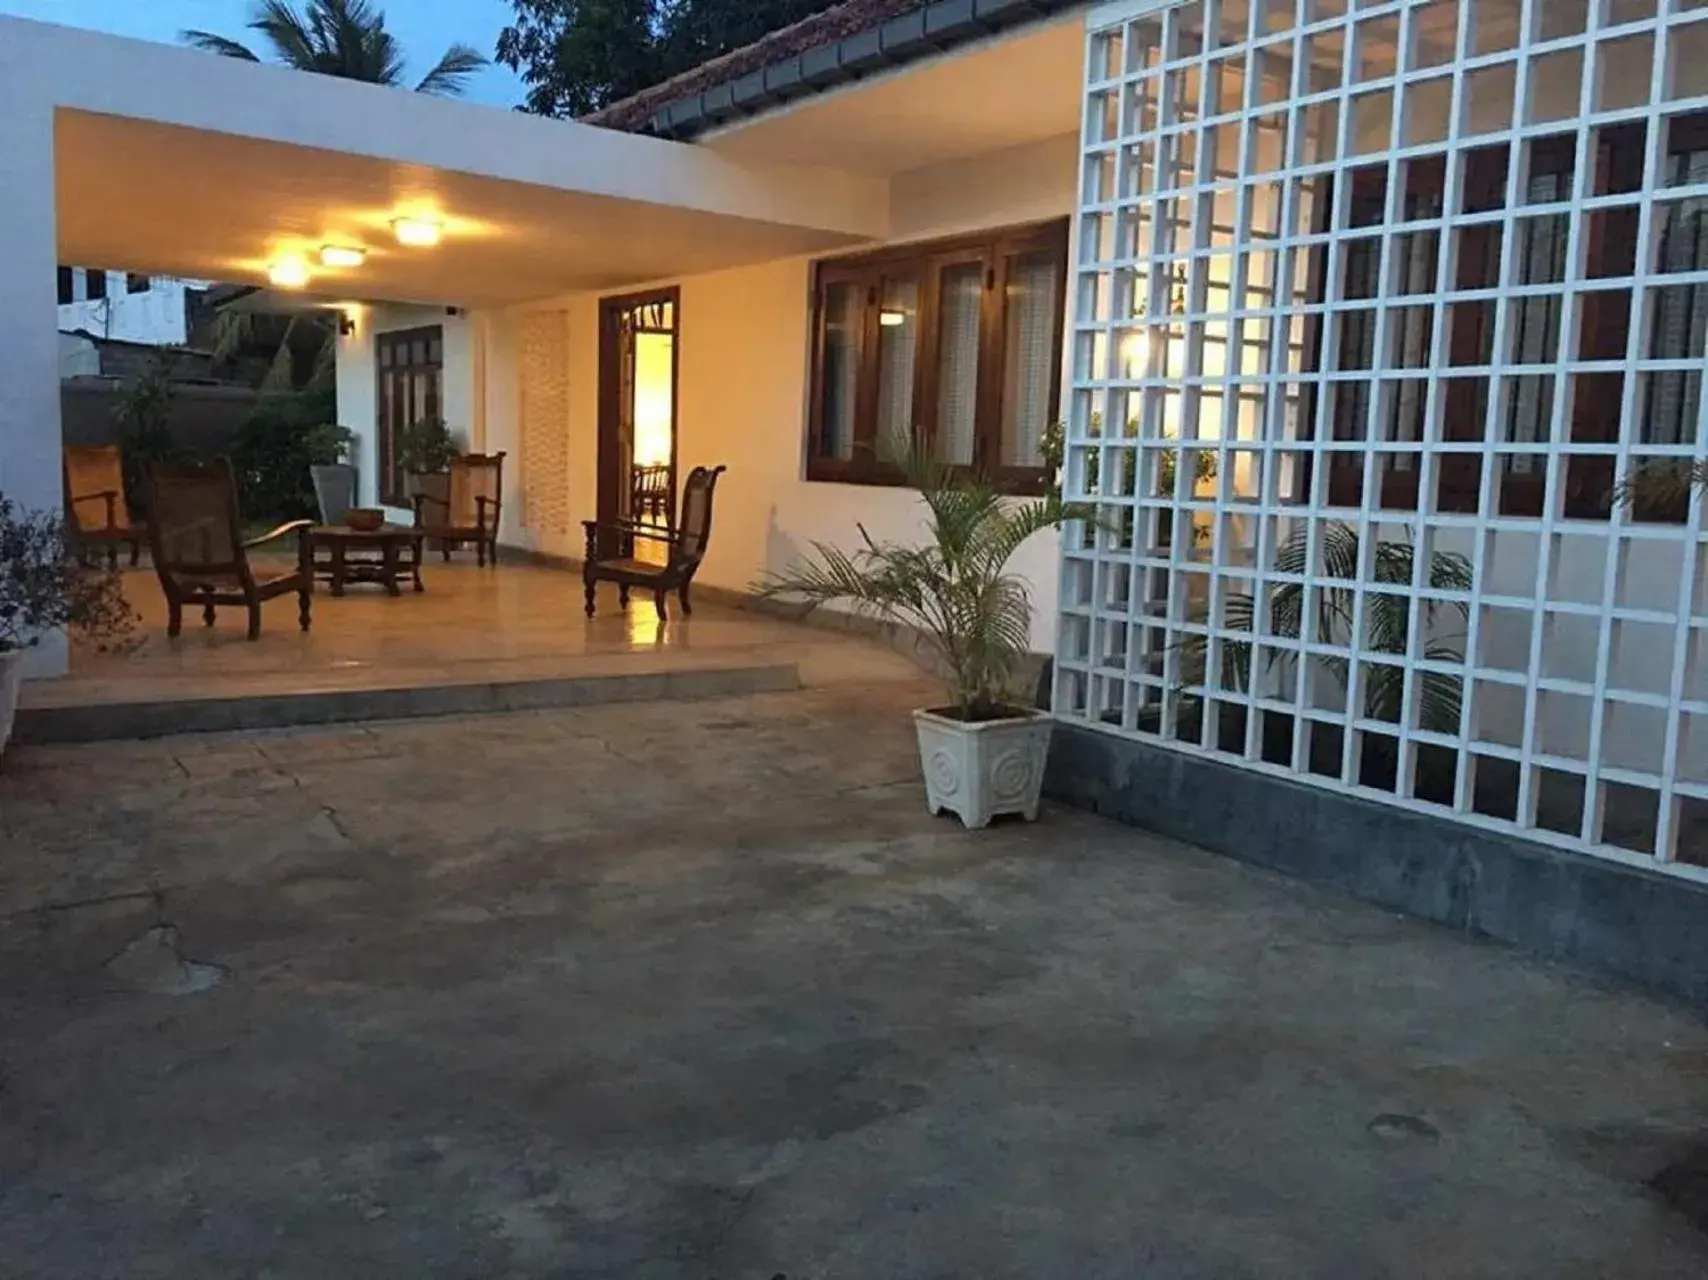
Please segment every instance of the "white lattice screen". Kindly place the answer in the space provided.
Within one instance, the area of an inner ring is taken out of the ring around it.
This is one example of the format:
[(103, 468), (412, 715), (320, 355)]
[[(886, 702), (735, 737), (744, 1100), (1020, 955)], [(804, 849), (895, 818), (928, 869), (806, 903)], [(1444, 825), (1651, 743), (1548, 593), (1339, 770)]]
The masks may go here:
[(1708, 592), (1701, 503), (1649, 496), (1631, 505), (1610, 499), (1619, 478), (1708, 457), (1700, 374), (1708, 357), (1708, 0), (1203, 0), (1164, 7), (1141, 1), (1092, 13), (1065, 487), (1104, 516), (1064, 537), (1056, 710), (1099, 728), (1685, 875), (1708, 876), (1708, 701), (1703, 682)]

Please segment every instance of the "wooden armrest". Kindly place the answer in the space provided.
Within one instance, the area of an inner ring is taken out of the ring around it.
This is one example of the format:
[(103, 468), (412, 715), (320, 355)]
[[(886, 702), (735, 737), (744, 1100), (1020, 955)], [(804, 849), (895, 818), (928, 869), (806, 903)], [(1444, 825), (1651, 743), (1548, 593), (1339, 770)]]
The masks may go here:
[(279, 539), (313, 526), (313, 521), (306, 519), (298, 519), (281, 525), (266, 533), (244, 541), (242, 545), (244, 549), (250, 549)]
[(641, 521), (622, 519), (600, 521), (582, 521), (584, 530), (590, 534), (602, 530), (630, 534), (660, 541), (673, 542), (680, 536), (666, 526)]

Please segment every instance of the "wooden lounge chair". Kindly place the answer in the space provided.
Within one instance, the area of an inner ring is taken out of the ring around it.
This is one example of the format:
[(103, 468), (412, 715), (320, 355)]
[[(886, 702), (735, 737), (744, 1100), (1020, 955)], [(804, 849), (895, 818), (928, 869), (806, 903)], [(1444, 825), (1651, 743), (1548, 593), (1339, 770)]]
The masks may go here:
[(63, 452), (66, 510), (73, 540), (85, 553), (104, 545), (109, 567), (117, 567), (119, 547), (129, 545), (129, 563), (134, 567), (139, 561), (141, 546), (150, 537), (146, 524), (133, 518), (126, 500), (121, 452), (115, 445), (65, 446)]
[[(676, 591), (684, 614), (691, 614), (690, 585), (709, 545), (715, 488), (724, 466), (712, 468), (695, 467), (683, 487), (680, 522), (676, 528), (630, 520), (610, 521), (585, 521), (586, 547), (583, 573), (587, 614), (591, 618), (596, 612), (596, 584), (602, 580), (618, 584), (620, 604), (626, 608), (631, 587), (653, 591), (659, 620), (667, 620), (666, 595)], [(668, 557), (662, 566), (634, 558), (636, 540), (650, 540), (668, 544)]]
[(478, 565), (496, 564), (502, 505), (502, 471), (505, 452), (490, 455), (470, 454), (453, 459), (448, 472), (448, 497), (442, 498), (431, 492), (418, 493), (414, 499), (415, 526), (426, 537), (439, 543), (444, 559), (448, 561), (452, 549), (471, 542), (476, 546)]
[[(310, 629), (313, 586), (312, 552), (305, 531), (313, 526), (311, 520), (290, 521), (256, 538), (243, 539), (233, 472), (228, 460), (220, 459), (210, 463), (185, 466), (155, 466), (150, 473), (152, 556), (168, 604), (168, 636), (181, 634), (183, 606), (201, 604), (205, 626), (215, 624), (216, 606), (244, 606), (248, 613), (248, 639), (259, 639), (263, 602), (294, 593), (299, 602), (299, 626), (304, 633)], [(297, 556), (293, 567), (257, 573), (250, 561), (249, 550), (296, 534)]]

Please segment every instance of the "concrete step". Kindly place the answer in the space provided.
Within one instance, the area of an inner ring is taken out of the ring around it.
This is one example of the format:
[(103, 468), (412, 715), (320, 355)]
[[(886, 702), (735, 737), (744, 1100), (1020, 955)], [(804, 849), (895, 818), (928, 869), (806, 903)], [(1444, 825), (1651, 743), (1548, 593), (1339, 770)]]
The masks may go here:
[(644, 656), (590, 658), (544, 671), (538, 664), (483, 662), (433, 669), (377, 674), (372, 670), (346, 675), (243, 677), (224, 682), (202, 678), (175, 686), (171, 678), (147, 683), (142, 690), (74, 680), (47, 682), (27, 688), (12, 738), (19, 745), (162, 737), (169, 735), (590, 706), (624, 702), (695, 700), (801, 689), (799, 665), (722, 655), (685, 661), (675, 653), (668, 662)]

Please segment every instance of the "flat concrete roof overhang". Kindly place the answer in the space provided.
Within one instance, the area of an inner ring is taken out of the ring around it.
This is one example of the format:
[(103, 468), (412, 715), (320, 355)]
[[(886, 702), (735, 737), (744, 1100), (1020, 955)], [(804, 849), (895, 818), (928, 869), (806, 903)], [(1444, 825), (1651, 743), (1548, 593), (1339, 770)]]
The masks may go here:
[[(840, 247), (885, 235), (889, 213), (887, 184), (869, 175), (735, 156), (697, 147), (24, 20), (0, 18), (0, 110), (14, 119), (51, 116), (58, 259), (62, 262), (260, 284), (271, 261), (291, 252), (314, 258), (323, 243), (351, 244), (369, 251), (363, 266), (341, 272), (315, 267), (314, 294), (359, 299), (498, 305)], [(390, 232), (392, 218), (431, 215), (444, 225), (444, 243), (430, 250), (402, 249)], [(0, 176), (25, 186), (32, 177), (0, 162)]]

